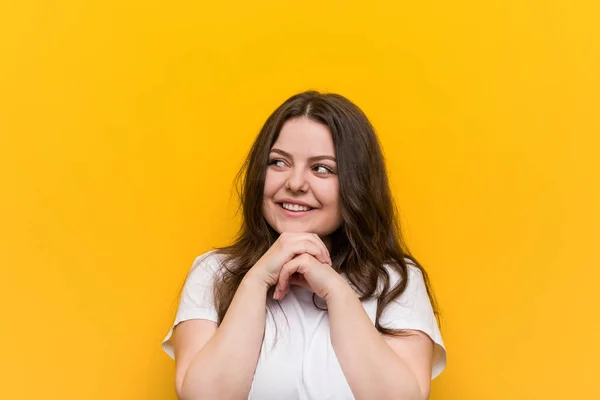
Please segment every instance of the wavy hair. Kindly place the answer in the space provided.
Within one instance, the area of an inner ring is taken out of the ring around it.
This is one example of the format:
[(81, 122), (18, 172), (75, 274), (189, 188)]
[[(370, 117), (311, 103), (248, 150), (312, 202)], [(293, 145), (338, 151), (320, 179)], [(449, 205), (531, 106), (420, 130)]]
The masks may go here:
[[(236, 178), (236, 186), (243, 215), (241, 227), (233, 244), (217, 249), (222, 256), (223, 272), (214, 284), (214, 299), (220, 324), (226, 313), (237, 289), (245, 275), (270, 247), (279, 235), (266, 221), (262, 212), (263, 195), (269, 152), (285, 122), (296, 117), (305, 117), (327, 126), (331, 133), (336, 153), (341, 211), (343, 223), (331, 236), (331, 256), (333, 268), (345, 273), (361, 300), (377, 295), (377, 306), (375, 326), (382, 334), (405, 335), (404, 330), (392, 330), (380, 325), (379, 318), (385, 307), (404, 292), (408, 278), (407, 257), (422, 273), (437, 321), (440, 322), (438, 306), (432, 291), (427, 273), (411, 254), (404, 242), (395, 204), (389, 186), (383, 154), (373, 127), (363, 112), (353, 103), (341, 95), (329, 93), (323, 94), (316, 91), (306, 91), (289, 98), (269, 116), (255, 140), (245, 161)], [(400, 275), (398, 283), (392, 288), (385, 263)]]

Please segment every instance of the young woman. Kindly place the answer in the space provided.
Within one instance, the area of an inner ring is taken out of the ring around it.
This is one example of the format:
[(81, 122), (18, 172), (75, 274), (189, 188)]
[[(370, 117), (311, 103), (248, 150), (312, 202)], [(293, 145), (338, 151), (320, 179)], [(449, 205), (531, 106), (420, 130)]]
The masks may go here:
[(343, 96), (310, 91), (290, 97), (269, 117), (254, 143), (240, 176), (243, 222), (239, 235), (231, 246), (211, 251), (196, 258), (184, 285), (173, 327), (163, 341), (163, 349), (176, 360), (175, 388), (180, 399), (290, 399), (428, 399), (430, 383), (446, 366), (446, 353), (437, 322), (437, 310), (426, 273), (406, 248), (401, 236), (381, 150), (373, 128), (361, 110)]

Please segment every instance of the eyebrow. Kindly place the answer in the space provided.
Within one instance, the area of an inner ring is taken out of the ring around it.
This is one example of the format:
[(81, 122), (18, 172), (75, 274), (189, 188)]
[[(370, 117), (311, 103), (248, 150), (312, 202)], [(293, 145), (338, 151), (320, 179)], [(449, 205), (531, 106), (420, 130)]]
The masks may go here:
[[(315, 156), (308, 158), (310, 162), (319, 160), (326, 159), (330, 160), (334, 162), (337, 162), (336, 158), (332, 156), (326, 155), (321, 155), (317, 156)], [(293, 157), (288, 153), (282, 150), (275, 148), (271, 148), (270, 152), (278, 153), (288, 158), (293, 159)]]

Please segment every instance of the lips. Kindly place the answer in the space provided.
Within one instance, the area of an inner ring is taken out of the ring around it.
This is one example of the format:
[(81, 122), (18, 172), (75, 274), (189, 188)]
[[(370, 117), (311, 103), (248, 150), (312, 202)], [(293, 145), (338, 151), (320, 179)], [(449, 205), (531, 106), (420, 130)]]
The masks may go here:
[(312, 208), (308, 206), (298, 204), (283, 202), (285, 203), (280, 203), (280, 206), (285, 209), (289, 211), (298, 212), (304, 212), (312, 210)]

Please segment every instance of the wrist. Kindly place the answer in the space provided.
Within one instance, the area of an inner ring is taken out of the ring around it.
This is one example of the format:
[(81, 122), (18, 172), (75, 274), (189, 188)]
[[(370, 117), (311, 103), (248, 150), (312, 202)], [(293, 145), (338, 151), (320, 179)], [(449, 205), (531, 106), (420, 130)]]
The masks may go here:
[(343, 277), (339, 276), (339, 280), (336, 281), (330, 288), (324, 298), (328, 305), (332, 302), (342, 301), (346, 301), (350, 299), (358, 297), (356, 293)]
[(249, 286), (254, 288), (257, 290), (263, 290), (266, 292), (270, 287), (266, 280), (259, 276), (255, 271), (251, 269), (246, 274), (242, 280), (242, 284), (245, 286)]

